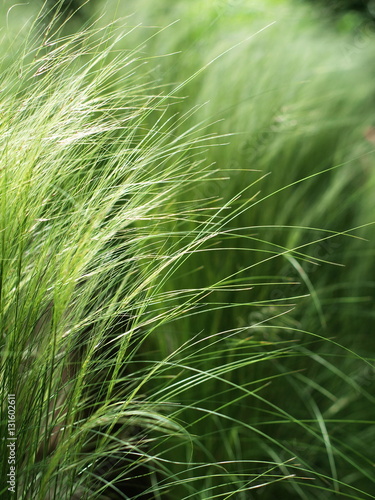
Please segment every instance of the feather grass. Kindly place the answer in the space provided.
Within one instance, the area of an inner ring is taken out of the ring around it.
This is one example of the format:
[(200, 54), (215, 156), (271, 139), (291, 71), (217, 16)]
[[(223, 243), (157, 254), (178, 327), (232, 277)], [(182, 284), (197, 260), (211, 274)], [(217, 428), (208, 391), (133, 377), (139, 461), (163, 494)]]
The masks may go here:
[[(364, 320), (356, 342), (340, 304), (357, 306), (351, 275), (356, 275), (357, 289), (362, 294), (372, 261), (360, 262), (341, 275), (329, 262), (361, 257), (364, 236), (371, 234), (371, 175), (363, 161), (372, 158), (360, 132), (363, 121), (369, 120), (369, 102), (362, 95), (371, 88), (371, 74), (362, 59), (348, 65), (335, 62), (344, 41), (323, 33), (304, 12), (294, 16), (287, 32), (282, 21), (277, 29), (263, 9), (230, 8), (219, 2), (176, 4), (168, 21), (165, 2), (144, 2), (137, 12), (149, 15), (149, 24), (170, 24), (181, 9), (182, 18), (202, 21), (160, 31), (146, 40), (141, 31), (93, 23), (68, 36), (40, 15), (26, 41), (4, 57), (2, 83), (1, 238), (2, 416), (3, 436), (7, 436), (7, 394), (17, 394), (17, 498), (123, 498), (182, 499), (195, 498), (275, 498), (372, 498), (373, 458), (367, 446), (372, 434), (371, 351), (360, 349), (369, 324)], [(153, 57), (186, 49), (184, 59)], [(358, 170), (368, 185), (356, 193)], [(3, 479), (10, 470), (6, 458), (1, 464)], [(282, 16), (291, 11), (283, 7), (269, 17)], [(6, 439), (2, 440), (2, 457), (9, 456)], [(12, 497), (4, 482), (1, 495)], [(332, 52), (321, 58), (328, 41)], [(250, 73), (244, 69), (250, 57), (253, 62)], [(361, 74), (361, 88), (353, 86)], [(244, 29), (250, 19), (252, 31)]]

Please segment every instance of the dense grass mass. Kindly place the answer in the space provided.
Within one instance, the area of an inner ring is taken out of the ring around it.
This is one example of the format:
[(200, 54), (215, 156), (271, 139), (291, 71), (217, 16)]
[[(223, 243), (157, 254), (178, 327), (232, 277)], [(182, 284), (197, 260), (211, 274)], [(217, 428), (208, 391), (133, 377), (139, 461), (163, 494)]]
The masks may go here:
[[(20, 6), (6, 0), (2, 5), (1, 113), (0, 220), (1, 421), (2, 425), (1, 498), (38, 499), (293, 499), (374, 498), (374, 422), (373, 257), (374, 219), (373, 38), (369, 30), (359, 47), (350, 34), (322, 21), (312, 8), (289, 0), (178, 2), (156, 0), (83, 2), (78, 14), (70, 16), (64, 2)], [(8, 478), (13, 427), (16, 435), (16, 467), (14, 493)], [(15, 395), (15, 421), (9, 414), (9, 394)]]

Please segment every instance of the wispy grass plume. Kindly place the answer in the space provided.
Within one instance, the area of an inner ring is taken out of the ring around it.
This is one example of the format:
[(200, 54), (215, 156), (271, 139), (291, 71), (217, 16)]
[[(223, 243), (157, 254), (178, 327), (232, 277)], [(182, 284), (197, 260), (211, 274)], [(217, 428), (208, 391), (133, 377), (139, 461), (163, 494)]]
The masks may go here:
[[(373, 292), (371, 251), (362, 238), (372, 238), (372, 146), (361, 127), (370, 123), (372, 76), (366, 62), (370, 49), (356, 61), (339, 57), (346, 38), (328, 31), (288, 2), (268, 2), (272, 12), (252, 2), (190, 2), (186, 4), (142, 1), (137, 4), (109, 2), (107, 12), (126, 19), (89, 20), (77, 31), (54, 8), (16, 19), (17, 6), (7, 8), (1, 81), (0, 240), (1, 267), (0, 282), (2, 433), (1, 496), (13, 498), (7, 478), (10, 470), (9, 394), (15, 395), (16, 471), (15, 496), (21, 499), (166, 499), (333, 498), (372, 498), (374, 453), (367, 446), (373, 437), (372, 348), (363, 348), (371, 317), (368, 296)], [(356, 310), (361, 304), (368, 320), (357, 321)], [(134, 29), (140, 21), (158, 28)]]

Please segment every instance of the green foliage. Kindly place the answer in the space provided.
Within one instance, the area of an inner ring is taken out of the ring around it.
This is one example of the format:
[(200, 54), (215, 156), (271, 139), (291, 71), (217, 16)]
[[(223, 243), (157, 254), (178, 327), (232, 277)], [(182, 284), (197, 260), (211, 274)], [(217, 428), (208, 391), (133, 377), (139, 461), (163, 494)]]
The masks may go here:
[[(2, 436), (8, 437), (7, 394), (16, 394), (17, 464), (17, 499), (130, 498), (173, 499), (286, 498), (291, 499), (372, 498), (374, 452), (368, 445), (373, 439), (373, 341), (369, 336), (373, 319), (373, 250), (366, 240), (373, 238), (372, 65), (372, 38), (359, 48), (351, 46), (351, 37), (323, 27), (309, 9), (290, 2), (218, 1), (165, 2), (144, 0), (123, 3), (113, 0), (103, 3), (101, 20), (76, 31), (51, 11), (38, 16), (31, 6), (18, 18), (19, 7), (2, 6), (8, 24), (4, 28), (1, 94), (0, 232), (1, 258), (0, 284)], [(9, 471), (7, 440), (2, 440), (1, 498), (13, 498), (4, 479)]]

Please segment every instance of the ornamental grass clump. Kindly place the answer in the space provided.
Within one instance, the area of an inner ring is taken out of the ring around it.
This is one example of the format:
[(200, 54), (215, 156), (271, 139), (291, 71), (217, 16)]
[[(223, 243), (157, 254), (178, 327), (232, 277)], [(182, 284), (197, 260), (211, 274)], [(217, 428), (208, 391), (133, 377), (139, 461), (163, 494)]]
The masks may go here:
[[(30, 24), (30, 36), (17, 48), (11, 44), (14, 61), (4, 58), (1, 93), (1, 325), (2, 337), (1, 354), (2, 436), (8, 436), (7, 397), (14, 394), (16, 410), (13, 431), (16, 442), (15, 482), (1, 482), (1, 497), (26, 499), (157, 498), (167, 495), (191, 495), (191, 478), (179, 476), (172, 466), (190, 471), (220, 469), (220, 489), (229, 492), (243, 489), (243, 480), (238, 481), (211, 456), (208, 462), (172, 459), (174, 449), (204, 449), (206, 445), (185, 426), (181, 410), (190, 411), (194, 404), (182, 403), (184, 393), (210, 380), (226, 380), (221, 377), (237, 366), (238, 360), (201, 370), (201, 355), (215, 356), (216, 343), (225, 339), (225, 333), (194, 339), (163, 355), (161, 334), (175, 318), (189, 315), (204, 297), (228, 285), (223, 277), (209, 286), (187, 289), (166, 288), (168, 280), (195, 252), (210, 250), (240, 206), (236, 200), (234, 212), (226, 202), (212, 204), (212, 200), (190, 201), (189, 193), (198, 184), (211, 181), (212, 167), (205, 160), (205, 151), (221, 139), (201, 133), (199, 124), (176, 136), (174, 121), (169, 115), (174, 95), (164, 94), (161, 87), (151, 86), (145, 59), (133, 51), (115, 53), (122, 35), (112, 25), (102, 29), (94, 26), (69, 36), (61, 34), (43, 15)], [(280, 478), (272, 461), (265, 462), (263, 473), (253, 472), (245, 482), (246, 489), (257, 488), (261, 477), (271, 482)], [(6, 439), (2, 441), (1, 478), (10, 473)], [(197, 411), (210, 418), (212, 412), (197, 405)], [(178, 117), (182, 122), (190, 117), (190, 112)]]
[[(196, 207), (178, 200), (178, 194), (208, 176), (210, 169), (203, 161), (201, 149), (208, 147), (212, 138), (196, 136), (193, 129), (189, 135), (175, 137), (165, 115), (167, 101), (160, 88), (150, 86), (144, 67), (145, 61), (133, 52), (121, 53), (108, 63), (107, 58), (113, 51), (119, 34), (110, 27), (104, 30), (92, 28), (69, 37), (61, 36), (50, 26), (42, 28), (42, 37), (35, 36), (36, 43), (19, 48), (12, 65), (3, 68), (1, 87), (1, 301), (2, 361), (1, 380), (3, 436), (6, 436), (7, 394), (16, 395), (16, 486), (10, 486), (3, 480), (9, 471), (6, 442), (2, 441), (1, 498), (11, 498), (15, 487), (16, 498), (105, 498), (107, 494), (133, 498), (155, 489), (158, 456), (150, 453), (153, 441), (168, 435), (186, 435), (180, 423), (173, 421), (163, 409), (163, 401), (153, 400), (144, 393), (144, 384), (160, 369), (158, 364), (139, 365), (135, 358), (144, 340), (159, 325), (179, 314), (178, 308), (169, 307), (168, 312), (155, 312), (155, 306), (163, 300), (159, 285), (186, 256), (220, 231), (220, 216), (216, 207), (207, 221), (198, 211), (195, 231), (179, 230), (180, 223), (195, 217)], [(186, 241), (182, 248), (172, 243), (181, 231)], [(153, 127), (146, 127), (145, 120), (152, 114)], [(115, 85), (121, 71), (121, 90)], [(194, 301), (194, 291), (188, 301)]]
[[(369, 68), (358, 63), (364, 94), (353, 89), (354, 74), (340, 65), (328, 70), (341, 46), (332, 34), (333, 52), (318, 66), (325, 44), (314, 37), (319, 28), (296, 15), (288, 32), (272, 25), (278, 9), (268, 19), (230, 4), (231, 17), (220, 16), (224, 2), (193, 2), (176, 5), (184, 14), (183, 30), (161, 29), (176, 19), (154, 18), (154, 11), (169, 11), (165, 2), (140, 2), (151, 23), (160, 27), (150, 36), (117, 20), (91, 21), (77, 30), (55, 10), (36, 12), (31, 5), (17, 17), (20, 7), (7, 8), (4, 30), (1, 90), (0, 230), (1, 260), (0, 284), (2, 433), (1, 498), (15, 498), (7, 479), (10, 469), (8, 439), (16, 435), (15, 496), (21, 499), (173, 499), (325, 498), (372, 498), (373, 455), (365, 446), (372, 438), (371, 354), (348, 343), (349, 333), (333, 303), (357, 304), (355, 295), (347, 293), (352, 269), (338, 276), (331, 269), (361, 255), (373, 205), (367, 189), (348, 197), (336, 208), (344, 193), (350, 195), (354, 168), (365, 170), (369, 178), (370, 149), (360, 132), (360, 120), (368, 121), (370, 100), (363, 97), (372, 85)], [(356, 286), (361, 291), (370, 266), (363, 264)], [(253, 57), (257, 71), (248, 74), (244, 63)], [(14, 428), (9, 425), (9, 400), (15, 408)], [(202, 24), (188, 23), (202, 13)], [(259, 97), (265, 87), (273, 99)], [(321, 194), (321, 179), (326, 180), (328, 188)], [(346, 120), (334, 118), (340, 108)], [(279, 49), (288, 59), (282, 64)], [(222, 42), (229, 32), (229, 46)]]

